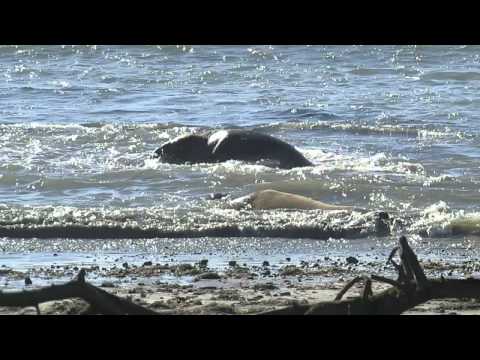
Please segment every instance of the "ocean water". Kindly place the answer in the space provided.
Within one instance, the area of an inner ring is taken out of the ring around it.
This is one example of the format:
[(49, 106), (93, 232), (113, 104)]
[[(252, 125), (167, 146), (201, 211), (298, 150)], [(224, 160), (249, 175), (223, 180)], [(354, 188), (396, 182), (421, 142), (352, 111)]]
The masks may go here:
[[(239, 234), (259, 239), (266, 233), (280, 239), (274, 243), (281, 250), (284, 228), (313, 228), (323, 221), (347, 226), (363, 215), (328, 214), (317, 211), (259, 211), (230, 209), (223, 201), (206, 201), (206, 195), (218, 191), (235, 197), (266, 188), (298, 193), (321, 201), (387, 211), (404, 225), (396, 227), (388, 242), (403, 232), (415, 239), (470, 241), (480, 234), (480, 46), (153, 46), (0, 46), (0, 237), (4, 253), (42, 248), (35, 229), (50, 229), (48, 237), (63, 239), (54, 242), (56, 251), (81, 251), (68, 234), (68, 227), (80, 226), (88, 238), (102, 238), (101, 229), (116, 228), (114, 236), (124, 248), (115, 247), (116, 252), (135, 248), (128, 240), (137, 230), (162, 229), (171, 238), (193, 238), (210, 234), (221, 236), (223, 228), (230, 226), (249, 230)], [(278, 137), (293, 145), (315, 164), (311, 167), (283, 170), (233, 160), (219, 164), (174, 165), (161, 163), (150, 155), (164, 142), (179, 135), (193, 133), (202, 129), (248, 128)], [(308, 245), (312, 232), (298, 232), (298, 237)], [(24, 245), (25, 229), (30, 229), (27, 249)], [(56, 231), (67, 228), (67, 235)]]

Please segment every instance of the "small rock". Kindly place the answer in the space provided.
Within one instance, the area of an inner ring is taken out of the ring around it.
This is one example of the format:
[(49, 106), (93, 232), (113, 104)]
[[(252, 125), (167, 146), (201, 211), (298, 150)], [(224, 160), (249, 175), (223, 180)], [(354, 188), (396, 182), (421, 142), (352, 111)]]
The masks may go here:
[(347, 264), (356, 264), (360, 261), (358, 259), (352, 256), (348, 256), (346, 260)]
[(292, 260), (290, 259), (292, 258), (288, 257), (287, 256), (286, 261), (290, 262)]
[(54, 253), (53, 256), (58, 256), (58, 254), (56, 253)]
[(32, 284), (32, 279), (31, 281), (30, 277), (26, 276), (28, 277), (25, 277), (25, 285), (27, 285), (27, 286)]
[(129, 266), (128, 262), (126, 262), (121, 265), (126, 269), (130, 268), (129, 267)]
[(233, 261), (229, 261), (228, 264), (229, 266), (234, 267), (237, 265), (237, 262), (232, 260)]
[(270, 265), (268, 261), (263, 261), (262, 266), (265, 267), (269, 267)]
[(147, 261), (143, 263), (143, 266), (152, 266), (152, 261)]

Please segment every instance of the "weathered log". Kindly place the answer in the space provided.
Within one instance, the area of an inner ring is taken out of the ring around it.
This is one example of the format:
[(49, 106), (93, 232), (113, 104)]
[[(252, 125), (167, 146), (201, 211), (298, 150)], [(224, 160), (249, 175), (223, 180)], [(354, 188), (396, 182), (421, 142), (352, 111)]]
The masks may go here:
[[(349, 282), (339, 293), (334, 301), (318, 303), (313, 305), (294, 306), (260, 313), (266, 315), (355, 315), (374, 315), (399, 314), (418, 305), (434, 299), (455, 298), (480, 298), (480, 279), (427, 279), (414, 252), (409, 245), (407, 240), (403, 235), (399, 240), (399, 246), (393, 249), (386, 263), (392, 263), (397, 270), (399, 276), (397, 281), (373, 274), (371, 278), (365, 277), (358, 277)], [(347, 300), (341, 300), (342, 296), (356, 283), (362, 280), (366, 281), (362, 296)], [(394, 286), (375, 295), (371, 292), (371, 280), (387, 283)], [(401, 261), (400, 265), (393, 261), (393, 257), (399, 249)]]
[(418, 305), (434, 299), (457, 298), (480, 298), (480, 280), (476, 279), (434, 279), (427, 282), (428, 291), (417, 290), (415, 284), (413, 284), (413, 292), (408, 292), (392, 287), (368, 298), (358, 297), (351, 299), (339, 301), (323, 302), (312, 305), (297, 305), (275, 310), (262, 312), (261, 315), (398, 315)]
[(38, 304), (45, 302), (70, 298), (79, 298), (89, 303), (92, 309), (97, 313), (110, 315), (123, 314), (142, 315), (157, 313), (138, 305), (126, 299), (121, 298), (107, 292), (86, 282), (85, 281), (85, 270), (82, 269), (75, 279), (65, 284), (59, 285), (52, 285), (48, 287), (26, 291), (16, 292), (0, 292), (0, 306), (24, 307), (33, 306), (38, 308)]

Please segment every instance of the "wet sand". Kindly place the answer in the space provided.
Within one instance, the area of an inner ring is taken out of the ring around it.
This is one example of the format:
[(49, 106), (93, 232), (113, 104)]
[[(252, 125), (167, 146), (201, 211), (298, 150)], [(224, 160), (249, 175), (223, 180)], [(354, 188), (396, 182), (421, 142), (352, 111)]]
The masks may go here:
[[(338, 291), (351, 279), (362, 274), (378, 274), (395, 278), (394, 270), (385, 265), (383, 257), (347, 256), (334, 257), (324, 256), (312, 261), (286, 257), (281, 259), (256, 261), (249, 264), (230, 260), (222, 266), (212, 266), (208, 257), (195, 262), (180, 262), (173, 259), (167, 262), (149, 260), (144, 254), (136, 256), (119, 256), (112, 261), (82, 266), (71, 264), (33, 266), (24, 271), (1, 264), (0, 271), (0, 288), (4, 291), (15, 291), (62, 283), (72, 279), (82, 267), (87, 271), (87, 281), (121, 297), (126, 297), (139, 304), (163, 314), (253, 314), (284, 307), (295, 303), (306, 304), (333, 300)], [(480, 270), (480, 263), (474, 260), (446, 261), (428, 259), (421, 262), (428, 277), (463, 277), (476, 276)], [(450, 299), (429, 302), (410, 310), (405, 314), (480, 314), (480, 300), (467, 300)], [(41, 314), (79, 314), (86, 310), (87, 304), (77, 298), (40, 304)], [(24, 308), (0, 307), (0, 314), (37, 314), (34, 308)], [(362, 285), (358, 284), (346, 294), (346, 298), (359, 295)], [(374, 292), (386, 289), (389, 285), (374, 283)], [(31, 279), (32, 285), (24, 285), (27, 276)], [(92, 260), (101, 260), (101, 255)]]

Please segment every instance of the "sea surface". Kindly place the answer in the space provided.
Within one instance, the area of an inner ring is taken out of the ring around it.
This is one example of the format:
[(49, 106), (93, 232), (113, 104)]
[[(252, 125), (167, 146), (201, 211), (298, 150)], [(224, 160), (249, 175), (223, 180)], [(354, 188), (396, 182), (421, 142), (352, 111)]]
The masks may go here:
[[(324, 220), (347, 226), (364, 215), (327, 214), (320, 211), (234, 210), (223, 201), (206, 200), (209, 193), (228, 193), (232, 198), (267, 188), (296, 193), (329, 203), (352, 205), (376, 211), (387, 211), (403, 225), (394, 227), (391, 237), (341, 240), (353, 244), (393, 244), (398, 235), (405, 234), (417, 245), (427, 240), (431, 246), (477, 248), (480, 229), (480, 46), (467, 46), (99, 46), (0, 46), (0, 236), (6, 228), (8, 235), (0, 238), (0, 263), (37, 263), (44, 252), (69, 253), (101, 252), (136, 253), (145, 240), (131, 238), (136, 230), (159, 229), (167, 231), (169, 239), (151, 239), (146, 253), (162, 253), (169, 245), (186, 254), (212, 254), (212, 245), (221, 255), (244, 244), (256, 259), (254, 248), (291, 254), (323, 250), (325, 241), (301, 235), (282, 238), (282, 228), (313, 228)], [(315, 166), (285, 170), (237, 161), (214, 164), (179, 165), (162, 163), (150, 156), (165, 140), (207, 129), (229, 129), (233, 128), (250, 129), (283, 139), (302, 152)], [(232, 225), (245, 230), (245, 239), (219, 240), (221, 229)], [(81, 226), (89, 241), (54, 234), (56, 229)], [(24, 238), (22, 229), (51, 229), (51, 239)], [(106, 240), (98, 232), (104, 227), (116, 228), (115, 239)], [(276, 235), (263, 241), (265, 233)]]

